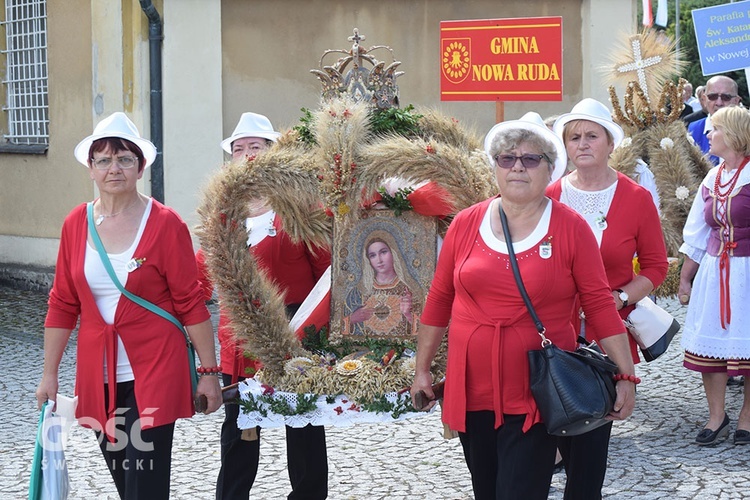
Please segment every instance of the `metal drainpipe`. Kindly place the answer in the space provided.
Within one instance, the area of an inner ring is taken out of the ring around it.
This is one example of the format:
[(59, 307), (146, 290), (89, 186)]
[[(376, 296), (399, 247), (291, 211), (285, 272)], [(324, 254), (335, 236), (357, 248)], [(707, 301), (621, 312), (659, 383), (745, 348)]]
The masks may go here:
[(163, 139), (162, 77), (162, 66), (161, 47), (163, 39), (162, 21), (158, 12), (150, 0), (140, 0), (141, 7), (149, 22), (150, 109), (150, 137), (157, 150), (157, 156), (151, 167), (151, 196), (160, 202), (164, 203)]

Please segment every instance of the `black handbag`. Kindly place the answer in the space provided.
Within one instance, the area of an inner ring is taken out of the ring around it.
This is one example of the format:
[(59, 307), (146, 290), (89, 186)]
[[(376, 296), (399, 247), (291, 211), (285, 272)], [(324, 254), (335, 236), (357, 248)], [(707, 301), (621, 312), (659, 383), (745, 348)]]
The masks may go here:
[(545, 336), (546, 330), (536, 313), (521, 278), (505, 214), (501, 206), (500, 216), (511, 265), (519, 291), (540, 336), (542, 349), (528, 351), (530, 386), (544, 423), (549, 434), (559, 436), (575, 436), (588, 432), (609, 422), (603, 418), (612, 411), (616, 395), (614, 376), (618, 370), (616, 364), (607, 358), (594, 342), (580, 347), (574, 352), (562, 350), (555, 345)]

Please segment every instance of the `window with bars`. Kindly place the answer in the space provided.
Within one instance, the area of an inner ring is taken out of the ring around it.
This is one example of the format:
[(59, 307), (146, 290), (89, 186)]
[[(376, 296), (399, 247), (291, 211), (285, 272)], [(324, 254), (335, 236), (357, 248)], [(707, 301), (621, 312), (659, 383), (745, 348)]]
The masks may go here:
[(22, 152), (25, 146), (29, 151), (45, 149), (49, 142), (49, 119), (47, 57), (47, 25), (46, 0), (4, 0), (5, 6), (4, 19), (0, 20), (0, 26), (5, 30), (5, 46), (0, 52), (0, 62), (4, 62), (5, 72), (2, 77), (4, 100), (5, 123), (3, 127), (3, 141), (0, 148), (7, 150), (9, 146), (18, 146)]

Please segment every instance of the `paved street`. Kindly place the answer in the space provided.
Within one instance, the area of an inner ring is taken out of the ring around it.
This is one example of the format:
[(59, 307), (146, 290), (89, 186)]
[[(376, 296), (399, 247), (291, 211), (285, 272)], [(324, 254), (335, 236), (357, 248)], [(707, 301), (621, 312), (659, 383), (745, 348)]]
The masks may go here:
[[(713, 448), (700, 448), (691, 442), (707, 418), (707, 409), (699, 376), (682, 368), (678, 337), (667, 354), (658, 360), (637, 368), (643, 382), (639, 387), (636, 411), (628, 421), (615, 424), (610, 449), (608, 473), (604, 493), (610, 499), (750, 499), (749, 469), (750, 447), (733, 447), (731, 439)], [(458, 440), (444, 441), (438, 413), (418, 419), (389, 425), (363, 425), (347, 428), (328, 428), (330, 475), (330, 499), (472, 499), (470, 481)], [(4, 499), (26, 499), (37, 417), (34, 391), (42, 370), (42, 328), (47, 296), (33, 292), (20, 291), (0, 286), (0, 366), (4, 370), (0, 383), (0, 497)], [(177, 422), (172, 471), (172, 497), (178, 499), (212, 499), (219, 462), (219, 432), (222, 410), (214, 414)], [(66, 451), (71, 481), (71, 498), (118, 498), (92, 432), (74, 425)], [(286, 468), (284, 433), (282, 429), (263, 430), (260, 471), (253, 489), (254, 499), (285, 499), (289, 486)], [(73, 394), (75, 345), (72, 341), (62, 361), (60, 375), (61, 393)], [(728, 388), (727, 411), (734, 426), (742, 400), (741, 387)], [(565, 474), (555, 475), (549, 498), (561, 500)], [(671, 300), (660, 303), (682, 321), (685, 309)]]

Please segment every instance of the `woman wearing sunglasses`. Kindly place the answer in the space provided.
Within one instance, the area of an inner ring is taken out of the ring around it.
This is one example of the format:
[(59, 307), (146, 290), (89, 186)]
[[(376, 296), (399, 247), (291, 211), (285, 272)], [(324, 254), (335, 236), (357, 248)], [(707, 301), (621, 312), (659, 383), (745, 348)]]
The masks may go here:
[[(623, 374), (633, 374), (634, 368), (623, 323), (617, 314), (596, 242), (585, 222), (570, 209), (544, 195), (546, 186), (564, 172), (567, 160), (563, 144), (536, 113), (528, 113), (518, 120), (496, 124), (485, 138), (485, 151), (492, 162), (501, 196), (488, 199), (457, 214), (447, 232), (418, 330), (418, 349), (412, 395), (422, 390), (429, 399), (434, 397), (430, 367), (448, 325), (448, 352), (442, 416), (445, 423), (459, 434), (476, 499), (547, 499), (555, 462), (556, 438), (548, 434), (529, 386), (528, 351), (541, 349), (540, 338), (521, 296), (512, 271), (499, 210), (505, 212), (522, 279), (550, 339), (562, 349), (575, 349), (577, 333), (571, 322), (570, 313), (579, 301), (601, 334), (601, 342)], [(617, 398), (611, 419), (625, 419), (631, 414), (635, 403), (635, 384), (628, 380), (617, 382)]]
[[(666, 277), (668, 264), (659, 216), (650, 193), (631, 179), (608, 165), (609, 156), (625, 136), (622, 128), (613, 122), (609, 111), (601, 102), (588, 98), (578, 103), (571, 112), (560, 116), (552, 128), (564, 142), (568, 157), (575, 167), (574, 171), (548, 187), (547, 195), (571, 207), (587, 221), (599, 246), (610, 289), (621, 318), (625, 319), (637, 302), (652, 292)], [(606, 472), (608, 447), (612, 423), (579, 436), (559, 438), (559, 448), (564, 460), (567, 476), (565, 499), (601, 499), (601, 490)], [(587, 339), (599, 341), (602, 333), (587, 314), (582, 321), (577, 313), (573, 319)], [(628, 336), (633, 363), (638, 363), (637, 345), (632, 337)], [(633, 258), (637, 254), (640, 270), (637, 276), (633, 269)], [(607, 345), (603, 344), (605, 351), (611, 355)]]

